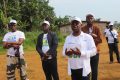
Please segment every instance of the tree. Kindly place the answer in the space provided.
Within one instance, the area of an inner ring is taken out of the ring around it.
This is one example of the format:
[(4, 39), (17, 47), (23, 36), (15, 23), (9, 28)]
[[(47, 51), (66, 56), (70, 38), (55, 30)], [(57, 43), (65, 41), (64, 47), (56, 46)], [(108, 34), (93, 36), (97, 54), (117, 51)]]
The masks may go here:
[(35, 1), (31, 0), (25, 0), (27, 1), (23, 3), (23, 1), (21, 6), (21, 8), (22, 6), (21, 11), (22, 16), (21, 21), (26, 22), (30, 25), (28, 25), (26, 26), (26, 30), (29, 31), (33, 30), (32, 29), (32, 27), (33, 25), (35, 29), (35, 26), (39, 26), (39, 23), (45, 19), (46, 17), (50, 17), (48, 18), (52, 19), (56, 16), (55, 15), (53, 10), (54, 8), (48, 5), (48, 1), (42, 0), (33, 0)]
[(62, 18), (61, 17), (57, 18), (56, 17), (55, 25), (58, 25), (59, 28), (61, 25), (68, 24), (69, 22), (69, 20), (70, 16), (66, 16)]
[[(6, 18), (10, 17), (17, 20), (19, 24), (19, 22), (20, 22), (19, 26), (23, 26), (23, 30), (24, 29), (27, 31), (31, 31), (33, 26), (34, 26), (34, 28), (38, 27), (40, 22), (42, 21), (47, 17), (48, 17), (52, 20), (50, 21), (53, 22), (55, 21), (53, 20), (55, 16), (55, 14), (53, 10), (54, 10), (54, 8), (48, 5), (49, 1), (50, 0), (3, 0), (1, 1), (0, 2), (0, 10), (2, 10), (3, 14), (4, 17)], [(23, 25), (24, 23), (24, 27)]]

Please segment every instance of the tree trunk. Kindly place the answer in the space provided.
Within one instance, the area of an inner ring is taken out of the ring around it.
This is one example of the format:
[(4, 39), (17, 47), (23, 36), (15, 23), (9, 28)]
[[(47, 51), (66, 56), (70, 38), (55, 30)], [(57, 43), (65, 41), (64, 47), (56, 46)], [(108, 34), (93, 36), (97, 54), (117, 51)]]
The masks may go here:
[(3, 9), (4, 7), (3, 11), (4, 9), (4, 14), (6, 15), (4, 15), (7, 19), (7, 15), (6, 6), (6, 2), (7, 1), (3, 0)]

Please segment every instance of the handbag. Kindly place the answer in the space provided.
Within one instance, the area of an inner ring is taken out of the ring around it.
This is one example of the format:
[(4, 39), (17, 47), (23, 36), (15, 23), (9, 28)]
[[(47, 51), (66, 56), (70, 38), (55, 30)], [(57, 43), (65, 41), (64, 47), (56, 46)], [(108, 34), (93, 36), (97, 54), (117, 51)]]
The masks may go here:
[(119, 42), (117, 38), (114, 38), (114, 42), (116, 43), (120, 43)]
[(109, 30), (111, 34), (114, 39), (114, 43), (119, 43), (119, 40), (116, 38), (114, 36), (110, 30)]

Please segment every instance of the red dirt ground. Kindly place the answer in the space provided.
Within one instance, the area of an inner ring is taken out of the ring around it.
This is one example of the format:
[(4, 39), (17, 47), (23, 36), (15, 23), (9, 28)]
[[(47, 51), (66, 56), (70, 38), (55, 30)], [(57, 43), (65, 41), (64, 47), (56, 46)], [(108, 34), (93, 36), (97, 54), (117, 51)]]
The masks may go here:
[[(113, 64), (109, 64), (109, 57), (107, 43), (105, 41), (105, 39), (104, 39), (102, 44), (101, 45), (100, 57), (99, 64), (99, 80), (120, 80), (120, 64), (117, 63), (116, 59), (116, 55), (114, 55), (114, 62)], [(27, 64), (27, 73), (30, 80), (45, 80), (45, 77), (42, 69), (41, 64), (40, 58), (37, 52), (35, 51), (26, 51), (25, 54), (25, 56)], [(58, 52), (58, 69), (60, 80), (72, 80), (69, 78), (71, 77), (67, 75), (67, 59), (63, 58), (62, 55), (62, 47), (63, 46), (59, 47)], [(6, 80), (6, 55), (0, 55), (0, 80)], [(16, 75), (17, 79), (18, 78), (17, 80), (19, 80), (18, 74), (18, 72), (16, 72), (17, 77)]]

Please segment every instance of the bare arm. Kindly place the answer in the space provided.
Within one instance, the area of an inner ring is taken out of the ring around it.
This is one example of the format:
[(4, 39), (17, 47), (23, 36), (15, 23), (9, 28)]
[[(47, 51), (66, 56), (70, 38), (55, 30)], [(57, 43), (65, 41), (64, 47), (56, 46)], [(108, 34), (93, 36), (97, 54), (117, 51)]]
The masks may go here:
[(21, 37), (18, 42), (7, 42), (7, 44), (16, 45), (21, 45), (24, 41), (23, 37), (22, 39)]
[(20, 38), (18, 42), (3, 42), (3, 48), (6, 48), (7, 49), (11, 47), (17, 48), (18, 47), (24, 42), (24, 39), (22, 38)]

